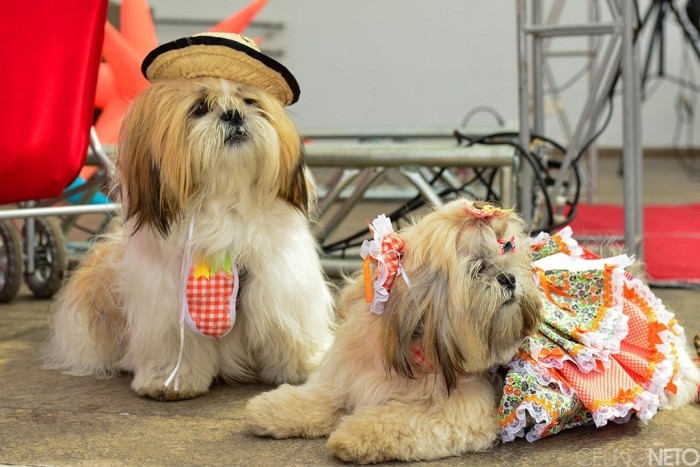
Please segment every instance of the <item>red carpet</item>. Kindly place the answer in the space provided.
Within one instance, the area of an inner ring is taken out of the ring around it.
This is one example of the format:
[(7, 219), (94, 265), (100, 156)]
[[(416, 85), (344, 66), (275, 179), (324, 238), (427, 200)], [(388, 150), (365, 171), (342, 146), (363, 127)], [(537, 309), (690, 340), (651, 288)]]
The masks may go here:
[[(675, 286), (692, 285), (700, 285), (700, 204), (675, 206), (665, 205), (644, 206), (644, 257), (645, 269), (651, 284)], [(580, 239), (591, 236), (624, 237), (624, 214), (622, 206), (610, 205), (586, 205), (578, 204), (576, 218), (570, 223), (575, 238)]]

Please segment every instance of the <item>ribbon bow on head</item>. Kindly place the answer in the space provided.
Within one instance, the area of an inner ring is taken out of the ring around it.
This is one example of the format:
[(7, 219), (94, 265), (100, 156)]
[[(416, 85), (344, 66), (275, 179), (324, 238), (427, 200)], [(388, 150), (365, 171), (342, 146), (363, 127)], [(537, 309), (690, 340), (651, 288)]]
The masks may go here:
[(499, 217), (512, 212), (512, 210), (508, 209), (503, 209), (484, 202), (477, 202), (472, 204), (468, 203), (465, 203), (464, 210), (469, 214), (475, 217), (482, 219), (490, 219), (494, 217)]
[[(363, 264), (365, 287), (365, 294), (367, 301), (371, 302), (370, 311), (377, 314), (383, 313), (385, 303), (388, 299), (389, 293), (394, 282), (397, 274), (401, 273), (405, 282), (410, 284), (402, 268), (401, 260), (405, 246), (405, 242), (393, 229), (390, 219), (382, 214), (371, 223), (370, 230), (374, 236), (374, 240), (365, 240), (361, 247), (361, 255), (364, 260)], [(370, 262), (375, 262), (377, 266), (377, 276), (372, 285), (370, 267)]]
[[(466, 213), (479, 219), (484, 219), (488, 220), (497, 217), (501, 217), (510, 214), (513, 210), (500, 208), (487, 203), (478, 201), (474, 203), (465, 203), (464, 210)], [(497, 239), (501, 256), (507, 253), (512, 253), (516, 251), (516, 239), (513, 234), (509, 240)]]
[(515, 252), (516, 250), (516, 242), (515, 235), (512, 235), (510, 239), (506, 241), (499, 239), (497, 239), (500, 249), (500, 254), (505, 255), (506, 253)]

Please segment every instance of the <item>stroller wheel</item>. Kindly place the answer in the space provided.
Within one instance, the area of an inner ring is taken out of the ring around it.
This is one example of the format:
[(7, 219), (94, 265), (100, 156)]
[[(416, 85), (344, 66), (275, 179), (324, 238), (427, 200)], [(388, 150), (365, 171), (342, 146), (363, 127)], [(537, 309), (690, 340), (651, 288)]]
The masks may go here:
[[(35, 234), (33, 244), (35, 263), (35, 272), (24, 272), (24, 282), (37, 298), (51, 298), (61, 286), (67, 267), (67, 257), (65, 240), (60, 224), (55, 219), (43, 218), (35, 218)], [(26, 233), (26, 223), (23, 232), (25, 241), (28, 241)]]
[(22, 266), (22, 244), (18, 233), (11, 222), (4, 220), (0, 220), (0, 303), (8, 303), (16, 296), (21, 282)]

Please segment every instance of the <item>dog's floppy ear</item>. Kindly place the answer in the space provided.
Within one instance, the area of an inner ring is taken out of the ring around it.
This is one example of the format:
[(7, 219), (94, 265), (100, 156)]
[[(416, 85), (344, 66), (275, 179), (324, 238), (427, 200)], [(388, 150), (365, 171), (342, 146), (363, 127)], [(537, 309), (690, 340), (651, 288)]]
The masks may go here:
[(126, 218), (135, 220), (135, 232), (144, 227), (150, 227), (165, 237), (169, 232), (171, 224), (181, 215), (181, 207), (177, 196), (172, 187), (163, 183), (162, 165), (163, 160), (155, 153), (163, 149), (152, 140), (158, 136), (152, 135), (156, 109), (150, 104), (153, 85), (143, 92), (134, 102), (123, 122), (121, 130), (117, 156), (117, 168), (119, 175), (119, 181)]
[[(296, 159), (296, 164), (292, 167), (291, 175), (286, 186), (282, 187), (280, 195), (296, 208), (306, 215), (309, 215), (309, 208), (311, 204), (311, 192), (313, 188), (308, 177), (303, 144), (300, 143), (296, 157), (292, 156), (281, 156), (288, 157), (290, 161)], [(283, 148), (280, 150), (294, 151), (296, 148)]]
[(426, 362), (430, 369), (442, 376), (448, 393), (455, 389), (460, 378), (464, 374), (468, 356), (463, 353), (471, 345), (463, 345), (468, 336), (459, 336), (462, 326), (454, 321), (459, 319), (460, 313), (459, 305), (464, 303), (462, 297), (456, 297), (451, 285), (455, 283), (465, 284), (466, 280), (456, 277), (463, 273), (458, 266), (455, 248), (460, 230), (446, 227), (444, 221), (434, 222), (424, 218), (422, 228), (410, 227), (403, 234), (407, 244), (403, 265), (410, 282), (410, 287), (398, 280), (393, 286), (382, 317), (385, 322), (385, 354), (388, 366), (403, 377), (413, 377), (415, 368), (414, 345), (419, 344)]
[(414, 378), (411, 346), (414, 340), (422, 338), (424, 332), (422, 314), (418, 307), (410, 303), (409, 290), (401, 279), (397, 279), (393, 286), (381, 317), (384, 327), (384, 352), (388, 371), (394, 370), (399, 376), (407, 378)]
[(410, 291), (404, 284), (395, 284), (382, 316), (385, 323), (385, 355), (388, 367), (402, 377), (413, 378), (417, 363), (414, 352), (416, 343), (420, 345), (427, 365), (444, 379), (448, 393), (455, 389), (460, 377), (464, 372), (465, 356), (460, 353), (461, 346), (453, 345), (456, 339), (455, 330), (450, 324), (447, 309), (450, 305), (445, 279), (435, 278), (418, 284), (411, 283)]
[[(414, 377), (413, 368), (415, 364), (414, 346), (417, 342), (421, 347), (426, 364), (430, 366), (431, 370), (437, 372), (444, 380), (448, 393), (455, 389), (461, 376), (465, 373), (464, 368), (466, 357), (461, 352), (462, 346), (454, 344), (460, 337), (455, 334), (458, 326), (450, 322), (450, 306), (446, 278), (434, 275), (432, 279), (418, 284), (412, 283), (409, 291), (405, 286), (400, 288), (406, 291), (407, 299), (392, 303), (391, 297), (385, 309), (387, 320), (387, 338), (391, 345), (386, 348), (387, 361), (391, 368), (404, 377)], [(393, 290), (392, 295), (397, 295)]]
[(132, 160), (127, 164), (129, 172), (122, 183), (127, 194), (128, 200), (125, 207), (126, 219), (135, 219), (135, 232), (144, 227), (150, 227), (165, 237), (169, 234), (171, 224), (181, 213), (177, 206), (174, 195), (165, 187), (161, 184), (161, 175), (159, 170), (148, 156), (133, 155), (137, 158), (145, 162), (141, 165)]
[(260, 93), (258, 99), (277, 135), (279, 146), (279, 164), (277, 174), (277, 196), (285, 200), (307, 216), (315, 198), (313, 192), (314, 188), (307, 170), (302, 138), (292, 120), (278, 101), (269, 95)]
[(449, 280), (445, 278), (437, 278), (428, 292), (428, 296), (425, 300), (425, 331), (423, 339), (424, 357), (432, 363), (435, 369), (444, 379), (448, 394), (457, 387), (460, 377), (464, 376), (467, 356), (462, 353), (465, 346), (455, 344), (460, 340), (471, 339), (468, 335), (458, 335), (460, 327), (452, 321), (456, 311), (449, 296)]

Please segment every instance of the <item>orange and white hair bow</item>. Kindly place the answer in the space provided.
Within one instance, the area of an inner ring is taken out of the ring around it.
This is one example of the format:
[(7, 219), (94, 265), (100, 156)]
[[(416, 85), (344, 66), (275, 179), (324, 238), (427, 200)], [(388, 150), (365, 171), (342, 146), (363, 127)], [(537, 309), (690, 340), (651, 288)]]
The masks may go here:
[(482, 219), (490, 219), (494, 217), (498, 217), (512, 213), (512, 210), (508, 209), (504, 209), (494, 206), (490, 204), (481, 202), (477, 203), (472, 203), (466, 202), (464, 206), (464, 210), (469, 214), (475, 217)]
[[(385, 304), (389, 297), (389, 293), (397, 275), (401, 274), (406, 284), (411, 285), (402, 267), (401, 261), (405, 246), (405, 242), (393, 229), (390, 219), (382, 214), (377, 217), (372, 223), (370, 229), (374, 236), (374, 240), (365, 240), (361, 247), (361, 255), (364, 260), (363, 264), (365, 287), (365, 294), (367, 301), (371, 302), (370, 311), (376, 314), (383, 313)], [(376, 263), (377, 271), (377, 276), (372, 284), (370, 268), (372, 262)]]

